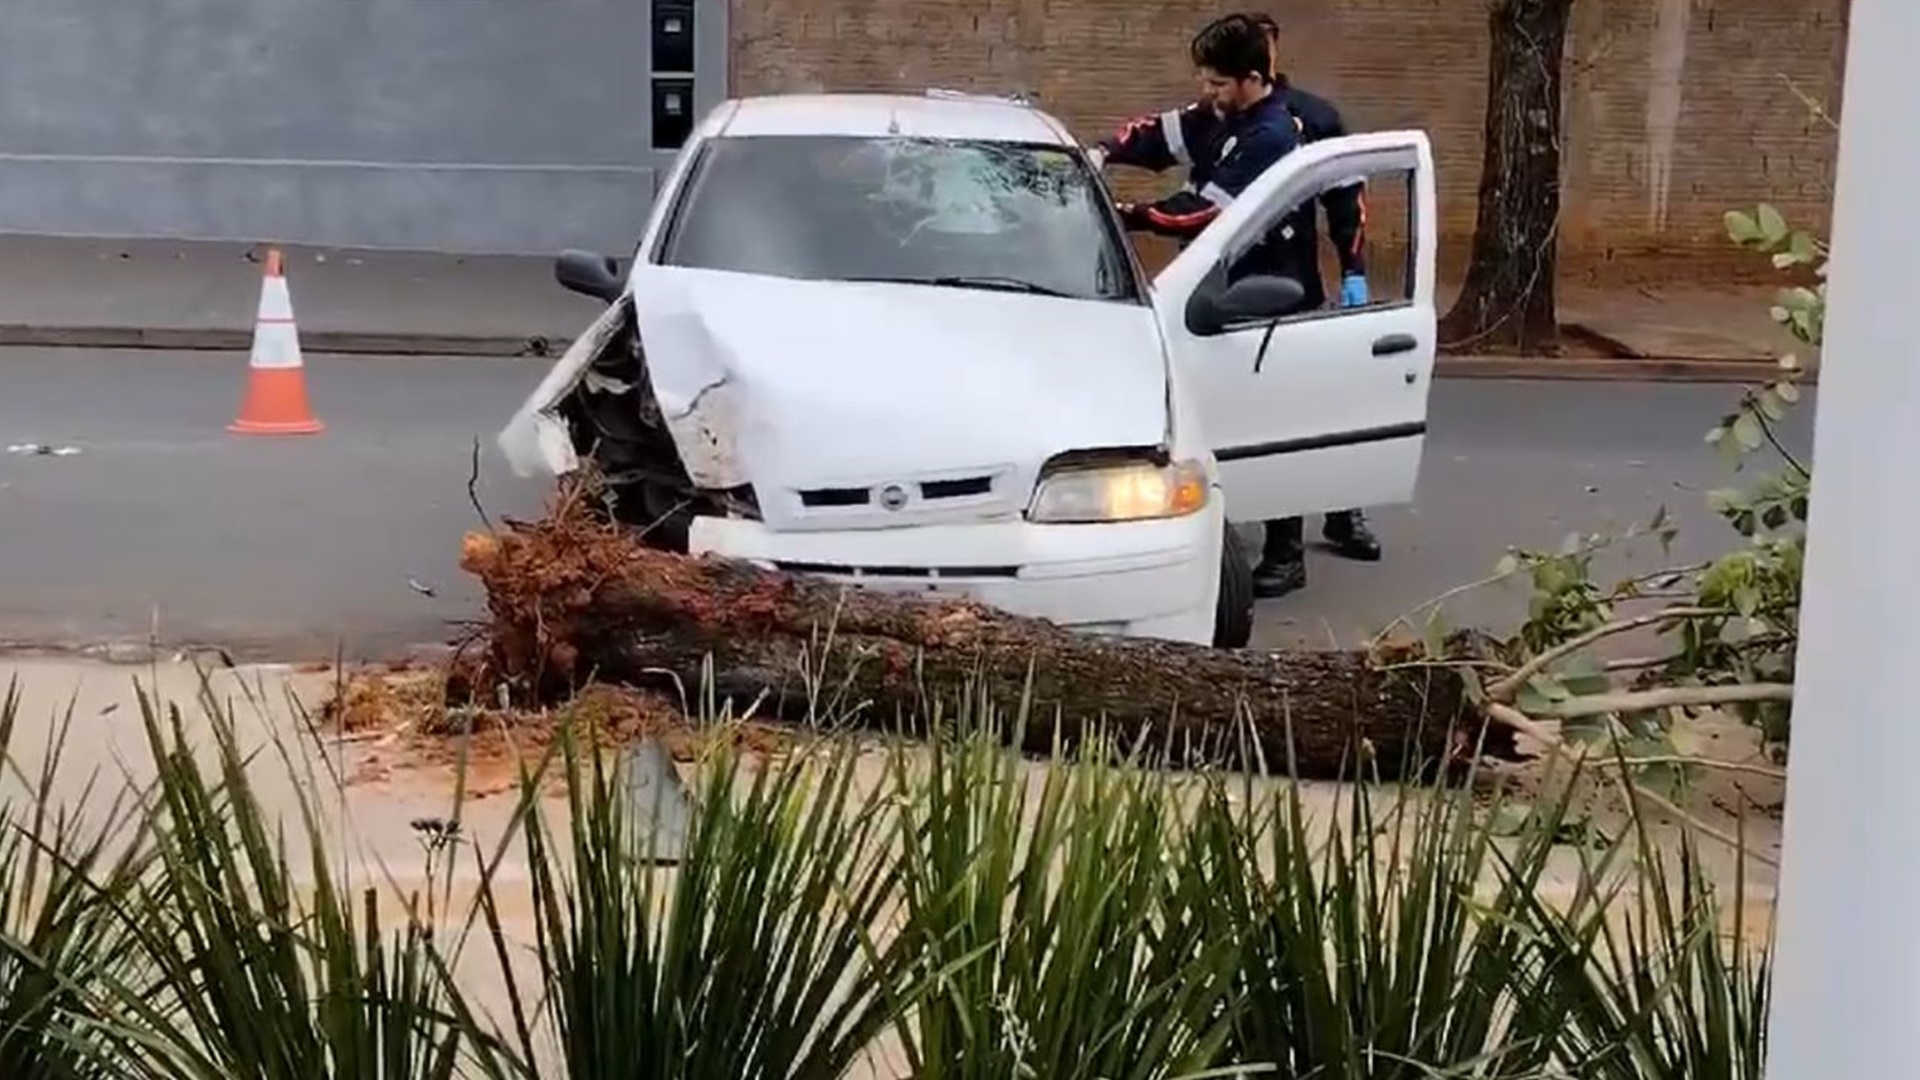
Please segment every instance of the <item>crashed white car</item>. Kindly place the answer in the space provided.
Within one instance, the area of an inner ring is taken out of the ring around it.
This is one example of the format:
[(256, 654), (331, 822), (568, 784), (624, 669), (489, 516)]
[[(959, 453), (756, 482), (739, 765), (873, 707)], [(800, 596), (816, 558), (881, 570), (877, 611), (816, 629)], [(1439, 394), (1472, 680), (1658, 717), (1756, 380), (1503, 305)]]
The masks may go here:
[[(727, 101), (703, 120), (663, 184), (628, 271), (609, 258), (568, 251), (556, 265), (561, 283), (611, 305), (558, 361), (498, 438), (520, 475), (568, 474), (590, 457), (613, 485), (617, 513), (666, 545), (891, 590), (957, 594), (1078, 629), (1240, 647), (1252, 632), (1251, 561), (1227, 523), (1409, 501), (1419, 472), (1435, 343), (1433, 166), (1427, 137), (1417, 131), (1362, 134), (1300, 148), (1267, 172), (1153, 280), (1143, 273), (1095, 164), (1059, 120), (1022, 102), (929, 93), (771, 96)], [(1256, 275), (1229, 282), (1228, 268), (1288, 211), (1328, 187), (1382, 171), (1410, 176), (1410, 299), (1345, 311), (1302, 311), (1298, 283)]]

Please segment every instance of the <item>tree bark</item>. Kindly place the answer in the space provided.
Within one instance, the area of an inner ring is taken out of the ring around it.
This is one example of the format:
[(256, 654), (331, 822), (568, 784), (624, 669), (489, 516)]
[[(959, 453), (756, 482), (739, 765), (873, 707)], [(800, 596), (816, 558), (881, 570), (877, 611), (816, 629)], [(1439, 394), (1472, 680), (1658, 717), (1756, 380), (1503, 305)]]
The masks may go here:
[(1469, 265), (1462, 292), (1440, 324), (1441, 348), (1452, 352), (1554, 355), (1560, 350), (1555, 293), (1560, 196), (1562, 95), (1565, 47), (1573, 0), (1491, 0), (1489, 7), (1491, 49), (1478, 212)]
[(563, 509), (544, 521), (467, 537), (460, 562), (485, 585), (491, 617), (484, 650), (455, 669), (449, 693), (461, 699), (507, 691), (523, 701), (560, 701), (588, 682), (676, 688), (693, 701), (706, 692), (762, 715), (924, 734), (930, 716), (966, 724), (998, 709), (1004, 733), (1033, 753), (1073, 748), (1097, 729), (1164, 764), (1216, 763), (1321, 778), (1355, 775), (1358, 744), (1367, 775), (1408, 775), (1479, 754), (1513, 757), (1512, 732), (1481, 726), (1452, 671), (1418, 664), (1392, 669), (1362, 652), (1231, 652), (1150, 640), (1093, 637), (972, 603), (844, 589), (823, 579), (772, 572), (733, 560), (689, 557), (647, 548), (629, 534)]

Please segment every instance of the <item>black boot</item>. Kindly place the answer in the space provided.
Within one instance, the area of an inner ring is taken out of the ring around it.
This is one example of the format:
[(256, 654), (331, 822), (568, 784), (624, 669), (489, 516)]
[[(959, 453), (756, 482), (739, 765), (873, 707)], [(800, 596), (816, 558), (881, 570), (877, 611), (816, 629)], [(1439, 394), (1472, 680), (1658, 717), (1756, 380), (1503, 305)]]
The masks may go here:
[(1306, 582), (1303, 537), (1303, 519), (1296, 517), (1267, 522), (1261, 562), (1253, 570), (1253, 584), (1255, 597), (1269, 599), (1284, 596), (1303, 587)]
[(1382, 558), (1382, 546), (1367, 524), (1359, 508), (1345, 511), (1328, 513), (1324, 518), (1323, 536), (1339, 555), (1356, 561), (1375, 562)]

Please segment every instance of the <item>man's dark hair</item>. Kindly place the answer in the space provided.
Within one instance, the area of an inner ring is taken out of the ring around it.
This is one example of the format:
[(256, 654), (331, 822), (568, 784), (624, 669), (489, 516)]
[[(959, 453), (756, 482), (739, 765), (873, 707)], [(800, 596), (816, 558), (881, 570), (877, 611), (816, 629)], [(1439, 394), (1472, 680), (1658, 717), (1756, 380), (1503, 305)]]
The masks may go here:
[[(1280, 35), (1280, 27), (1276, 19), (1269, 13), (1261, 11), (1243, 13), (1244, 17), (1252, 21), (1269, 41), (1270, 62), (1277, 68), (1279, 61), (1278, 56), (1271, 55), (1276, 49), (1276, 42)], [(1273, 81), (1271, 76), (1268, 81)]]
[(1270, 14), (1266, 12), (1250, 12), (1242, 14), (1249, 19), (1267, 35), (1278, 36), (1280, 29), (1277, 20)]
[(1271, 60), (1265, 32), (1252, 17), (1236, 14), (1223, 17), (1210, 23), (1195, 36), (1190, 47), (1193, 66), (1209, 68), (1221, 75), (1237, 79), (1266, 78), (1270, 70)]

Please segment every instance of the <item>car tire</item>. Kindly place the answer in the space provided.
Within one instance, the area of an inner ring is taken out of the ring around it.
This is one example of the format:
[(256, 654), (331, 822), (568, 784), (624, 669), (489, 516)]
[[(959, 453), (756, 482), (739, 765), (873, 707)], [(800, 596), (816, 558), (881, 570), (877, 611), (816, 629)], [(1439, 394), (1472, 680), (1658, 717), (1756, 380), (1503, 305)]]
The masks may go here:
[(1245, 648), (1252, 639), (1255, 603), (1252, 562), (1241, 534), (1229, 524), (1225, 529), (1221, 552), (1222, 561), (1216, 607), (1213, 643), (1216, 648), (1231, 649)]

